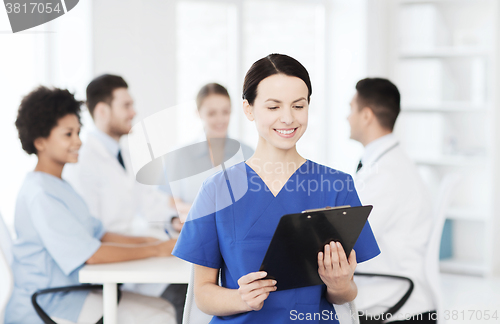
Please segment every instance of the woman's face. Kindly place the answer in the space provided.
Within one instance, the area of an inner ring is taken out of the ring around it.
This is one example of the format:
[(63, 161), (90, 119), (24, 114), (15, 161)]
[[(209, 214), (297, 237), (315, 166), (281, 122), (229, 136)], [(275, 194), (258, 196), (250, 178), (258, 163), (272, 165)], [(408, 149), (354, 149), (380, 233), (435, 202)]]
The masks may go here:
[(199, 114), (203, 124), (207, 137), (216, 138), (222, 138), (226, 137), (228, 127), (230, 119), (231, 109), (231, 104), (230, 99), (226, 96), (218, 94), (211, 94), (204, 99), (199, 109)]
[(308, 89), (304, 81), (297, 77), (288, 76), (283, 74), (276, 74), (266, 78), (260, 82), (257, 88), (257, 94), (253, 106), (248, 105), (248, 102), (244, 102), (245, 113), (250, 120), (254, 120), (259, 134), (267, 143), (277, 148), (287, 150), (294, 147), (306, 130), (308, 122)]
[(79, 137), (80, 127), (81, 126), (76, 115), (72, 114), (68, 114), (58, 120), (57, 124), (51, 131), (47, 138), (38, 138), (35, 142), (39, 157), (42, 155), (59, 164), (72, 163), (78, 162), (78, 152), (82, 143)]

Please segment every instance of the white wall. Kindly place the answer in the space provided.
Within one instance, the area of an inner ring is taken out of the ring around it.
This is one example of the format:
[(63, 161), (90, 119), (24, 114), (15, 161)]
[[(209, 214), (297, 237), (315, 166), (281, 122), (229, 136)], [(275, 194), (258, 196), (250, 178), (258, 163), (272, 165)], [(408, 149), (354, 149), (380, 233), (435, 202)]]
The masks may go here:
[(135, 107), (138, 112), (136, 120), (140, 120), (163, 109), (176, 104), (176, 84), (175, 72), (176, 68), (175, 31), (175, 1), (108, 0), (104, 1), (93, 1), (93, 72), (95, 77), (106, 72), (123, 76), (129, 85), (129, 89), (135, 101)]
[[(493, 175), (494, 191), (495, 195), (492, 200), (496, 203), (500, 200), (500, 177), (500, 171), (498, 167), (500, 160), (500, 131), (497, 126), (493, 131), (494, 140), (497, 144), (494, 150), (495, 154), (493, 158), (495, 162), (495, 174)], [(496, 235), (493, 239), (493, 249), (494, 253), (493, 268), (493, 272), (496, 276), (500, 276), (500, 253), (497, 252), (498, 247), (500, 247), (500, 235)], [(496, 125), (500, 125), (500, 82), (496, 81), (496, 89), (493, 89), (492, 100), (496, 103), (496, 107), (494, 107), (495, 114), (494, 115)], [(493, 233), (500, 233), (500, 216), (495, 211), (492, 224), (494, 227)], [(497, 34), (496, 41), (494, 45), (496, 53), (500, 53), (500, 34), (498, 31)], [(493, 66), (496, 77), (500, 76), (500, 60), (497, 59), (495, 64)], [(494, 7), (497, 15), (500, 15), (500, 5), (498, 1)], [(494, 29), (496, 30), (500, 30), (500, 22), (497, 18)]]
[(331, 122), (328, 135), (330, 140), (328, 145), (330, 166), (345, 172), (353, 173), (355, 171), (362, 153), (362, 147), (359, 143), (349, 139), (350, 133), (349, 125), (346, 119), (350, 111), (350, 102), (355, 92), (355, 86), (358, 80), (367, 77), (367, 36), (368, 26), (366, 20), (367, 13), (366, 0), (352, 0), (348, 1), (334, 0), (329, 3), (331, 7), (329, 21), (330, 25), (328, 38), (330, 47), (329, 51), (330, 55), (327, 59), (328, 72), (331, 77), (331, 84), (327, 84), (328, 94), (327, 109), (329, 113), (327, 117)]
[(383, 77), (388, 78), (391, 74), (391, 66), (393, 51), (391, 51), (394, 29), (393, 16), (391, 12), (393, 9), (392, 0), (366, 0), (366, 53), (365, 51), (367, 65), (366, 70), (367, 77)]
[(84, 99), (84, 91), (90, 77), (91, 61), (90, 49), (91, 43), (89, 27), (91, 3), (87, 1), (81, 1), (73, 10), (50, 22), (19, 33), (11, 34), (9, 21), (5, 10), (0, 10), (0, 139), (0, 211), (10, 229), (13, 225), (16, 197), (27, 172), (32, 171), (37, 161), (35, 156), (29, 156), (22, 150), (17, 131), (14, 124), (17, 117), (17, 111), (22, 98), (36, 87), (40, 85), (68, 88), (80, 100)]

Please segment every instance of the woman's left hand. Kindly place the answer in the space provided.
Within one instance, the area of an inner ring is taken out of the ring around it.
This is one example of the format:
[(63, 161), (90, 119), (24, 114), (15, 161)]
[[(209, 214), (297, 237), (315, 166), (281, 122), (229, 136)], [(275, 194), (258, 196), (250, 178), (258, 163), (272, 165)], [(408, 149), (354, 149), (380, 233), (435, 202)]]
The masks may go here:
[(354, 272), (357, 265), (355, 251), (352, 250), (348, 260), (341, 244), (332, 241), (324, 247), (324, 252), (318, 252), (318, 272), (322, 280), (326, 285), (331, 293), (340, 295), (350, 290)]

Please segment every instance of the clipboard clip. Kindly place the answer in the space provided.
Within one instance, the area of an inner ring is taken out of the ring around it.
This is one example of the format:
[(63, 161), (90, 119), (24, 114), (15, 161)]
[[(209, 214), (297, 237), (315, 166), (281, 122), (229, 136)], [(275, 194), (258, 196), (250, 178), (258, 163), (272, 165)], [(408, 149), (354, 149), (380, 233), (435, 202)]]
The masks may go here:
[(334, 206), (336, 207), (327, 206), (322, 208), (310, 209), (302, 211), (302, 213), (316, 212), (329, 210), (336, 209), (348, 208), (352, 206), (349, 205), (346, 205), (342, 206)]

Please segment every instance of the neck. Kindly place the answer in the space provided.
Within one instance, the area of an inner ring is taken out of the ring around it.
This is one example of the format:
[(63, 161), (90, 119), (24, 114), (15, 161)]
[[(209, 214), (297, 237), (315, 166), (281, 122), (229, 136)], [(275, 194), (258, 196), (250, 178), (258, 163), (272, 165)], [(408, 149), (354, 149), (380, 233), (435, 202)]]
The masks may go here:
[(105, 125), (104, 125), (97, 122), (95, 124), (97, 128), (98, 129), (112, 138), (118, 142), (120, 141), (121, 135), (119, 135), (111, 131), (110, 127), (108, 127)]
[(207, 137), (207, 141), (209, 148), (209, 152), (211, 160), (213, 164), (214, 165), (218, 165), (222, 163), (224, 159), (224, 155), (225, 139), (215, 138), (210, 139), (210, 137)]
[(53, 161), (53, 160), (40, 156), (38, 157), (38, 162), (34, 170), (35, 171), (48, 173), (49, 174), (62, 179), (62, 174), (63, 168), (65, 164), (61, 164)]
[(361, 142), (365, 148), (368, 144), (369, 144), (378, 139), (382, 137), (391, 133), (393, 132), (390, 130), (385, 129), (381, 128), (374, 129), (374, 130), (370, 132), (367, 132), (365, 137)]
[(112, 134), (108, 132), (109, 133), (105, 133), (107, 134), (111, 137), (116, 141), (119, 142), (121, 137), (121, 136), (114, 134)]
[(264, 173), (278, 173), (279, 170), (286, 174), (293, 172), (306, 161), (297, 151), (295, 146), (287, 150), (277, 148), (271, 145), (264, 139), (260, 137), (255, 153), (248, 161), (248, 165), (258, 167)]
[(220, 135), (212, 134), (207, 132), (206, 134), (206, 138), (208, 139), (212, 138), (223, 139), (227, 137), (227, 133), (223, 134), (224, 135)]

